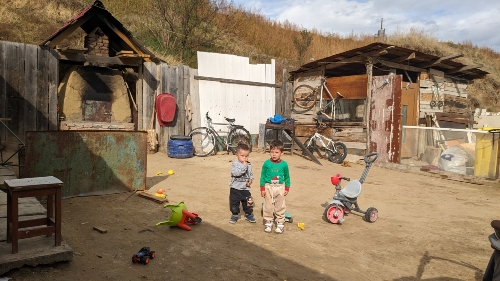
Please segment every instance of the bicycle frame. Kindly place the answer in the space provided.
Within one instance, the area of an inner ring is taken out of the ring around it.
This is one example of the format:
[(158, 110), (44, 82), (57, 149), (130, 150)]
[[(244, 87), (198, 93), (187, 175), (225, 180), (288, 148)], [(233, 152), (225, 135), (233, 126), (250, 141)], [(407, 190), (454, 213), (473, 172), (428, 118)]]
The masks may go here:
[[(212, 122), (212, 119), (207, 115), (206, 114), (206, 119), (205, 121), (207, 128), (211, 130), (215, 135), (216, 137), (216, 141), (224, 148), (225, 146), (225, 150), (229, 151), (229, 145), (228, 140), (227, 138), (223, 139), (219, 133), (219, 132), (227, 134), (225, 135), (227, 136), (231, 130), (235, 125), (231, 122), (227, 123), (216, 123)], [(220, 131), (218, 132), (213, 125), (220, 125), (225, 126), (227, 127), (227, 131)]]
[[(336, 112), (335, 107), (335, 103), (337, 99), (333, 97), (333, 96), (326, 85), (326, 79), (322, 77), (321, 82), (320, 89), (320, 99), (319, 108), (320, 108), (319, 112), (324, 115), (330, 119), (334, 120), (336, 119), (335, 112)], [(324, 101), (323, 94), (323, 90), (327, 90), (326, 91), (331, 100), (327, 103), (326, 103), (324, 107), (322, 105)], [(328, 110), (326, 109), (330, 109), (331, 113), (330, 115), (326, 114), (324, 111)], [(337, 91), (337, 95), (342, 97), (342, 95), (338, 92)]]
[[(313, 135), (313, 136), (322, 146), (324, 149), (329, 151), (333, 153), (336, 152), (334, 153), (338, 152), (334, 144), (335, 144), (335, 141), (324, 136), (317, 132)], [(330, 143), (334, 149), (332, 150), (328, 147), (330, 147)], [(324, 144), (326, 143), (322, 140), (324, 140), (328, 143)], [(306, 144), (307, 147), (310, 144)], [(311, 139), (312, 141), (312, 138)]]

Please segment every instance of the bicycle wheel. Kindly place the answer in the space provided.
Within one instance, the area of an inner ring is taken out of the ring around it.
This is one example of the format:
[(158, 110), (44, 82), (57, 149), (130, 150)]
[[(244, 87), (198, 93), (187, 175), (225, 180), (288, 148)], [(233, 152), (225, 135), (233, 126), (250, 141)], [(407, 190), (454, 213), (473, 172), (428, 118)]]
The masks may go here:
[(293, 97), (295, 103), (298, 107), (306, 109), (310, 109), (315, 105), (317, 98), (316, 92), (315, 91), (313, 87), (303, 84), (305, 85), (299, 85), (294, 91)]
[(314, 136), (310, 136), (304, 143), (304, 145), (309, 152), (311, 152), (311, 154), (313, 154), (316, 148), (316, 144)]
[(335, 144), (334, 145), (330, 144), (329, 146), (330, 150), (327, 151), (328, 158), (331, 162), (339, 164), (343, 162), (347, 155), (347, 149), (346, 145), (340, 142), (335, 142)]
[(193, 154), (196, 156), (206, 156), (210, 154), (214, 151), (215, 147), (215, 136), (208, 127), (199, 127), (192, 130), (189, 134), (193, 142)]
[(229, 144), (228, 150), (233, 151), (231, 152), (236, 153), (236, 146), (240, 143), (244, 143), (248, 145), (251, 152), (252, 148), (251, 136), (250, 134), (244, 127), (240, 126), (236, 126), (231, 129), (228, 135), (228, 146)]

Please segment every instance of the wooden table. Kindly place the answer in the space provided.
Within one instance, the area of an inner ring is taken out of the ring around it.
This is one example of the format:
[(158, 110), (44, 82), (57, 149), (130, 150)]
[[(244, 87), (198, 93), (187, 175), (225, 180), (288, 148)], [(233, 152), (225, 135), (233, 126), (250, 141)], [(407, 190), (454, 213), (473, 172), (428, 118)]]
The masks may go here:
[[(55, 246), (61, 246), (61, 194), (62, 182), (58, 179), (52, 176), (47, 177), (27, 178), (19, 179), (5, 180), (4, 184), (7, 191), (7, 242), (12, 242), (12, 254), (18, 253), (18, 240), (21, 239), (44, 235), (50, 236), (55, 233)], [(47, 214), (46, 218), (19, 221), (18, 198), (35, 197), (37, 196), (47, 196)]]

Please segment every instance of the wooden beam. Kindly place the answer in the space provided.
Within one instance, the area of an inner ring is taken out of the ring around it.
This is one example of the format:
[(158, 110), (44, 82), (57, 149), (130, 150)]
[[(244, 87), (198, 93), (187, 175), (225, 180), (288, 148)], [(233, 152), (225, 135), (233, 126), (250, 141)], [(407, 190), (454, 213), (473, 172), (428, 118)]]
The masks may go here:
[(439, 121), (446, 121), (458, 123), (465, 124), (477, 124), (477, 122), (473, 120), (466, 119), (460, 118), (456, 118), (440, 116), (436, 116), (436, 119)]
[(438, 64), (444, 61), (453, 59), (461, 57), (463, 57), (463, 54), (454, 54), (454, 55), (443, 57), (440, 58), (430, 62), (426, 63), (424, 63), (417, 66), (423, 68), (428, 68)]
[(249, 81), (238, 80), (219, 78), (210, 77), (198, 76), (194, 76), (194, 79), (199, 80), (203, 80), (220, 82), (234, 84), (248, 85), (255, 86), (262, 86), (276, 88), (281, 88), (281, 85), (274, 84), (268, 83), (255, 82)]
[(326, 67), (327, 70), (333, 69), (341, 66), (348, 63), (359, 62), (365, 63), (367, 57), (377, 57), (388, 53), (387, 49), (393, 48), (395, 46), (390, 46), (386, 48), (381, 50), (377, 50), (365, 53), (357, 52), (362, 54), (352, 57), (338, 61), (332, 62), (318, 62), (321, 63), (327, 64)]
[(94, 12), (87, 12), (84, 16), (78, 19), (67, 27), (66, 27), (64, 31), (57, 35), (52, 40), (45, 43), (44, 46), (49, 46), (47, 47), (55, 48), (57, 44), (58, 44), (68, 36), (78, 29), (82, 25), (93, 16), (94, 16)]
[(373, 58), (374, 62), (374, 63), (378, 61), (380, 63), (388, 67), (393, 68), (400, 69), (408, 71), (417, 72), (424, 72), (427, 70), (420, 68), (416, 67), (388, 61), (379, 59), (377, 58)]
[(65, 60), (81, 62), (89, 62), (106, 64), (111, 65), (121, 65), (134, 66), (138, 66), (142, 64), (142, 58), (127, 58), (109, 57), (90, 55), (78, 53), (74, 53), (58, 52), (58, 60)]
[(415, 58), (415, 52), (413, 52), (409, 55), (407, 55), (401, 56), (397, 58), (390, 60), (393, 62), (401, 62), (413, 59)]
[(470, 65), (461, 67), (448, 70), (444, 71), (446, 74), (450, 74), (458, 72), (467, 71), (467, 70), (476, 69), (484, 66), (481, 64), (477, 64), (479, 65)]

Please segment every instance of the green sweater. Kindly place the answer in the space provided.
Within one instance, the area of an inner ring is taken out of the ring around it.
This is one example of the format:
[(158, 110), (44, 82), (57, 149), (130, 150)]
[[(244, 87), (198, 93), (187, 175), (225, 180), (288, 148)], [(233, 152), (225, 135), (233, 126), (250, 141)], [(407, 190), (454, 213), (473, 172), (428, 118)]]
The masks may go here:
[(275, 163), (268, 159), (263, 164), (261, 172), (260, 181), (260, 186), (262, 191), (266, 189), (264, 187), (266, 183), (272, 183), (272, 179), (277, 176), (279, 183), (283, 184), (284, 182), (286, 190), (289, 190), (290, 186), (290, 178), (288, 165), (283, 159), (279, 163)]

